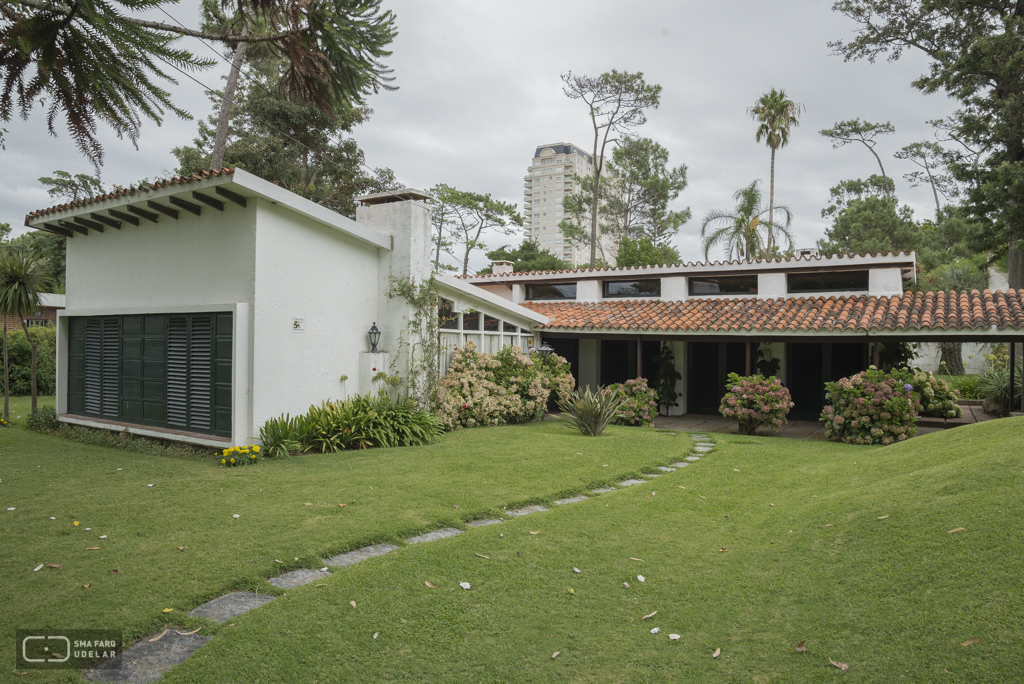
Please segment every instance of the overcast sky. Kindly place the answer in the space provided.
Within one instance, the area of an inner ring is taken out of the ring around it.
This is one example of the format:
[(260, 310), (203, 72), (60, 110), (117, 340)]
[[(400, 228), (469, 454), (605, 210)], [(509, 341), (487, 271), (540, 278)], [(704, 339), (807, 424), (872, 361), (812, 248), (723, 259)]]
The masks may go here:
[[(807, 107), (789, 145), (777, 154), (776, 202), (791, 206), (796, 246), (812, 246), (828, 225), (819, 215), (837, 181), (878, 172), (874, 158), (860, 145), (835, 150), (817, 131), (845, 118), (891, 121), (897, 130), (877, 147), (903, 201), (913, 206), (918, 220), (935, 215), (929, 188), (912, 188), (900, 177), (915, 167), (891, 157), (902, 145), (934, 137), (926, 121), (944, 117), (956, 108), (943, 94), (925, 96), (909, 85), (927, 67), (924, 60), (912, 54), (895, 63), (848, 63), (830, 54), (827, 41), (852, 37), (855, 26), (823, 0), (638, 0), (628, 3), (605, 0), (383, 0), (397, 15), (398, 36), (388, 61), (400, 90), (370, 97), (374, 117), (353, 132), (372, 166), (390, 166), (405, 185), (424, 189), (441, 182), (523, 206), (523, 177), (537, 145), (565, 140), (590, 150), (594, 138), (585, 106), (564, 96), (559, 75), (568, 70), (593, 76), (612, 69), (643, 73), (647, 81), (663, 86), (661, 105), (637, 132), (667, 147), (671, 164), (688, 166), (689, 185), (673, 208), (691, 207), (693, 218), (673, 241), (686, 261), (700, 259), (699, 224), (707, 211), (734, 207), (733, 192), (759, 178), (768, 193), (770, 150), (754, 141), (755, 126), (745, 109), (773, 86)], [(92, 171), (61, 124), (57, 138), (47, 136), (41, 111), (28, 120), (8, 122), (7, 151), (0, 151), (0, 220), (19, 230), (26, 212), (54, 204), (36, 179), (59, 168), (74, 173)], [(124, 184), (165, 175), (176, 165), (170, 149), (192, 141), (196, 123), (170, 117), (160, 126), (146, 122), (138, 149), (103, 129), (106, 154), (103, 181)], [(173, 90), (175, 101), (196, 116), (207, 116), (210, 107), (201, 86), (184, 78)], [(185, 0), (169, 11), (186, 24), (196, 24), (196, 0)], [(205, 84), (218, 87), (228, 66), (224, 62), (196, 77)], [(522, 239), (491, 235), (488, 247)], [(195, 53), (211, 55), (205, 45), (194, 44)], [(481, 254), (471, 264), (478, 268), (487, 263)]]

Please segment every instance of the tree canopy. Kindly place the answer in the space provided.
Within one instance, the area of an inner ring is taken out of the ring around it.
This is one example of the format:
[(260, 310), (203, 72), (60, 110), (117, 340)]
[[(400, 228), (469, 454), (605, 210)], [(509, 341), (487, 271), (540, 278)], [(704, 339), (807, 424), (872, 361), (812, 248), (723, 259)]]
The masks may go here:
[[(763, 204), (759, 181), (755, 180), (748, 186), (737, 191), (733, 197), (737, 204), (732, 210), (713, 210), (707, 213), (702, 223), (701, 234), (705, 259), (709, 258), (710, 250), (720, 245), (725, 248), (726, 258), (750, 260), (776, 257), (779, 251), (777, 239), (769, 240), (768, 235), (776, 232), (792, 246), (792, 237), (789, 231), (793, 212), (787, 207), (780, 205), (770, 209)], [(767, 221), (770, 210), (776, 217), (776, 221)]]
[(649, 238), (645, 236), (640, 236), (636, 238), (624, 237), (621, 241), (617, 255), (616, 262), (616, 267), (634, 267), (678, 264), (682, 262), (681, 257), (677, 250), (670, 245), (666, 244), (658, 246)]
[(486, 232), (496, 232), (506, 235), (513, 235), (524, 223), (515, 205), (495, 200), (488, 194), (460, 190), (448, 185), (440, 184), (431, 188), (434, 231), (432, 238), (435, 251), (435, 269), (442, 269), (439, 253), (443, 252), (460, 261), (462, 275), (468, 275), (470, 257), (473, 251), (487, 248), (483, 239)]
[(775, 164), (776, 154), (779, 149), (788, 145), (791, 128), (799, 125), (799, 114), (805, 110), (804, 106), (789, 99), (785, 91), (772, 88), (769, 92), (762, 95), (748, 110), (749, 115), (759, 124), (755, 134), (755, 141), (760, 142), (764, 141), (771, 151), (769, 205), (766, 217), (769, 225), (766, 235), (765, 254), (771, 254), (774, 250), (775, 229), (772, 225), (775, 220), (774, 201), (775, 179)]
[[(570, 268), (570, 265), (549, 252), (540, 249), (538, 241), (527, 239), (515, 248), (504, 246), (486, 253), (487, 258), (492, 261), (512, 261), (514, 272), (554, 270), (562, 270)], [(488, 266), (477, 271), (480, 274), (492, 273), (492, 266)]]

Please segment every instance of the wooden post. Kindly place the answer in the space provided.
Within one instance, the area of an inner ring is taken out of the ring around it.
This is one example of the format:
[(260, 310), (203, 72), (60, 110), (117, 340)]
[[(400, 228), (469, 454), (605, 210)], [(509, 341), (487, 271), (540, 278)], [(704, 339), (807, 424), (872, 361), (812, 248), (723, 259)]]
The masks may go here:
[(637, 338), (636, 345), (637, 343), (636, 366), (636, 377), (639, 378), (643, 377), (643, 365), (642, 342), (642, 338)]
[(874, 344), (873, 355), (873, 365), (877, 368), (879, 367), (880, 347), (880, 342), (876, 341)]
[(1010, 371), (1009, 380), (1009, 391), (1008, 412), (1012, 413), (1014, 408), (1015, 378), (1016, 344), (1012, 341), (1009, 346), (1009, 367)]
[(751, 361), (752, 345), (750, 341), (746, 341), (745, 373), (746, 377), (751, 375)]

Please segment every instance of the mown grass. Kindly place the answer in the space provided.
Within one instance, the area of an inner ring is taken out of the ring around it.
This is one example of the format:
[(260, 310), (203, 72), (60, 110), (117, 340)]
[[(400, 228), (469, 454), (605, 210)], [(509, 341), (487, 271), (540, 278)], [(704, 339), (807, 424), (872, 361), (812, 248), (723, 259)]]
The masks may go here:
[[(27, 400), (15, 399), (11, 409), (14, 426), (0, 433), (0, 637), (13, 645), (15, 628), (59, 627), (106, 627), (122, 629), (129, 642), (173, 624), (197, 627), (205, 623), (187, 616), (189, 610), (234, 588), (281, 594), (265, 580), (293, 567), (320, 568), (324, 556), (378, 541), (400, 542), (410, 535), (441, 526), (465, 527), (464, 521), (501, 514), (506, 507), (549, 500), (629, 477), (682, 457), (690, 440), (672, 432), (615, 428), (599, 439), (584, 439), (557, 423), (455, 432), (431, 446), (268, 459), (258, 465), (227, 469), (214, 462), (154, 456), (98, 447), (25, 431)], [(35, 681), (58, 681), (64, 674), (37, 674)], [(56, 563), (63, 568), (31, 571), (41, 563)], [(11, 660), (3, 678), (13, 675)]]

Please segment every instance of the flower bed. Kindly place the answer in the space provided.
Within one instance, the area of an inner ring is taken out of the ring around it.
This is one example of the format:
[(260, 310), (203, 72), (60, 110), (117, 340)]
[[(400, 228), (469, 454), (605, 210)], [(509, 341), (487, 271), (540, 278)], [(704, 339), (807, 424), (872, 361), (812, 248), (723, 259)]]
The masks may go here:
[(904, 381), (898, 370), (895, 375), (872, 368), (858, 374), (826, 384), (828, 406), (824, 408), (820, 419), (826, 423), (826, 437), (838, 437), (844, 443), (859, 444), (891, 444), (916, 435), (916, 424), (920, 403), (912, 384)]
[(745, 435), (755, 435), (759, 426), (769, 426), (775, 434), (787, 420), (786, 416), (794, 405), (789, 392), (777, 377), (766, 377), (759, 375), (741, 377), (735, 373), (729, 373), (727, 386), (728, 390), (721, 400), (720, 413), (725, 417), (739, 421), (739, 433)]

